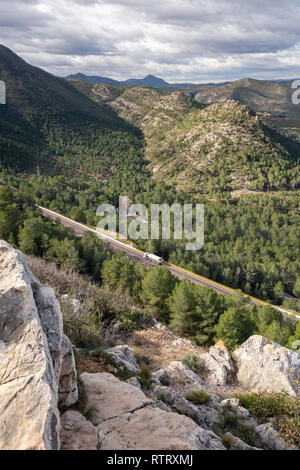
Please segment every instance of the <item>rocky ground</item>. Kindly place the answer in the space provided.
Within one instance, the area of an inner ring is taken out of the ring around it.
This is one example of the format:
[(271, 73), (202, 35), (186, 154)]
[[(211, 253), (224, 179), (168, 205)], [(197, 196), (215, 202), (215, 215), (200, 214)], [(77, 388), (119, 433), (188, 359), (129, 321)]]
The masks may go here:
[(52, 289), (41, 285), (30, 271), (23, 255), (5, 242), (0, 242), (0, 339), (5, 346), (5, 353), (0, 363), (0, 449), (31, 449), (184, 450), (268, 449), (279, 450), (294, 448), (280, 436), (272, 419), (259, 420), (240, 404), (237, 391), (260, 391), (266, 393), (284, 391), (289, 397), (299, 397), (299, 358), (298, 354), (260, 336), (253, 336), (231, 354), (222, 341), (206, 351), (181, 338), (176, 337), (164, 326), (156, 322), (150, 328), (134, 333), (129, 344), (118, 344), (105, 350), (75, 351), (76, 366), (72, 344), (64, 334), (61, 309)]

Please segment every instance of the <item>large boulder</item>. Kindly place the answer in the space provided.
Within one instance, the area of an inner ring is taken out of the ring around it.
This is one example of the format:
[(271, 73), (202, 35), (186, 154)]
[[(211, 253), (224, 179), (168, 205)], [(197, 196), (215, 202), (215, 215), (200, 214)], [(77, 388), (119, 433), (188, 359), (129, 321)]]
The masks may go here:
[[(225, 449), (221, 441), (214, 433), (199, 426), (190, 418), (176, 413), (170, 412), (168, 407), (161, 402), (153, 402), (138, 388), (122, 381), (110, 374), (104, 372), (95, 374), (83, 373), (80, 377), (83, 387), (83, 396), (86, 410), (89, 414), (92, 422), (97, 428), (99, 442), (97, 448), (103, 450), (186, 450), (209, 449)], [(62, 435), (65, 449), (72, 448), (76, 445), (82, 448), (86, 445), (82, 440), (81, 444), (76, 441), (80, 438), (80, 426), (73, 431), (73, 416), (67, 415), (69, 426), (63, 426)], [(75, 422), (85, 423), (82, 419), (76, 418)], [(75, 431), (74, 442), (72, 436)], [(93, 434), (91, 428), (89, 432)]]
[(205, 430), (200, 427), (189, 418), (185, 416), (174, 413), (166, 412), (157, 408), (148, 407), (138, 410), (133, 413), (127, 413), (105, 422), (98, 427), (99, 433), (99, 446), (101, 450), (226, 450), (221, 441), (212, 431)]
[(124, 368), (132, 372), (140, 372), (140, 369), (136, 362), (136, 361), (133, 350), (127, 345), (120, 345), (113, 347), (106, 350), (106, 351), (111, 357), (113, 359), (117, 366), (124, 369)]
[(5, 345), (5, 358), (0, 364), (0, 449), (59, 449), (59, 413), (57, 407), (57, 378), (59, 374), (61, 362), (59, 350), (62, 333), (62, 315), (52, 290), (43, 288), (31, 273), (22, 254), (11, 247), (8, 243), (0, 241), (0, 339)]
[(59, 439), (60, 419), (58, 408), (58, 394), (65, 406), (69, 406), (77, 401), (77, 388), (75, 364), (71, 344), (63, 334), (63, 326), (61, 309), (52, 289), (41, 285), (28, 268), (25, 257), (5, 241), (0, 241), (0, 417), (0, 449), (36, 449), (40, 450), (59, 449), (60, 443)]
[(248, 391), (255, 391), (278, 392), (283, 391), (291, 395), (299, 395), (300, 391), (300, 358), (299, 354), (259, 335), (253, 335), (242, 346), (234, 351), (234, 356), (238, 369), (237, 376), (239, 384)]
[(230, 378), (234, 375), (234, 365), (230, 353), (224, 343), (220, 339), (220, 341), (210, 348), (208, 352), (200, 356), (203, 361), (208, 374), (207, 379), (208, 383), (212, 385), (225, 386), (228, 382)]
[(104, 421), (128, 412), (132, 412), (137, 409), (143, 407), (152, 403), (138, 387), (121, 381), (111, 374), (103, 372), (94, 374), (88, 373), (84, 373), (80, 375), (80, 379), (83, 385), (84, 391), (84, 405), (86, 410), (90, 410), (92, 422), (96, 425)]

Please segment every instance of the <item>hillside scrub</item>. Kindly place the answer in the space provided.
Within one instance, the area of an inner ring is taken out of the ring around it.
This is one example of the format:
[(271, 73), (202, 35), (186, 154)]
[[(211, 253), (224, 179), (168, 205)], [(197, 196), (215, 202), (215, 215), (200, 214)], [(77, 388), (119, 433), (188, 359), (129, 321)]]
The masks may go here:
[(300, 442), (300, 402), (299, 397), (291, 397), (283, 393), (253, 393), (249, 394), (239, 395), (238, 397), (242, 406), (243, 406), (251, 411), (255, 417), (264, 419), (269, 418), (275, 418), (275, 424), (281, 435), (287, 442), (289, 444), (299, 446)]

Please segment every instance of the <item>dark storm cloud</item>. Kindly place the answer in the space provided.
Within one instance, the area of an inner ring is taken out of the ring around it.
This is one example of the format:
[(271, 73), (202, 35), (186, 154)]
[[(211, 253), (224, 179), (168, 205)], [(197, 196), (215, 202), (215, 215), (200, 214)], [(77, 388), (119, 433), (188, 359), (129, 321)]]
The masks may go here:
[(158, 2), (123, 0), (19, 0), (2, 0), (0, 4), (0, 28), (1, 42), (11, 48), (28, 61), (60, 75), (78, 71), (121, 78), (132, 76), (142, 76), (148, 73), (160, 75), (169, 80), (189, 81), (223, 80), (247, 75), (265, 78), (300, 75), (300, 2), (292, 0), (286, 2), (259, 0), (246, 1), (162, 0)]

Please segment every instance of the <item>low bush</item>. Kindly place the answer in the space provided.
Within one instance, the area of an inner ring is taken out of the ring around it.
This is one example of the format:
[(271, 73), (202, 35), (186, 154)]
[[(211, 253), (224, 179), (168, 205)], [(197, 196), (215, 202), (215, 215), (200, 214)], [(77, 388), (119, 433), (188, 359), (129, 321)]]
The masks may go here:
[(238, 397), (242, 406), (243, 406), (251, 411), (256, 418), (276, 418), (275, 425), (279, 431), (281, 436), (285, 439), (288, 444), (299, 446), (300, 444), (300, 397), (292, 397), (282, 392), (278, 393), (255, 393), (240, 395)]
[(202, 389), (200, 389), (192, 391), (186, 395), (186, 399), (191, 402), (195, 404), (203, 404), (207, 403), (210, 399), (210, 395), (211, 396), (209, 393)]
[(182, 360), (183, 363), (192, 370), (199, 375), (204, 373), (205, 371), (205, 364), (203, 360), (198, 356), (195, 354), (191, 353), (187, 353)]

